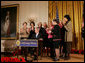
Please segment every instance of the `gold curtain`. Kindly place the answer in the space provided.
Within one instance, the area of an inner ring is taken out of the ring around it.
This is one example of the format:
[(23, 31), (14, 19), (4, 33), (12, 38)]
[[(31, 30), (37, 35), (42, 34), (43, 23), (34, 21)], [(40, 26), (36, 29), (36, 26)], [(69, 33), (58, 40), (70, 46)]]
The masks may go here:
[(60, 20), (62, 20), (65, 14), (69, 14), (71, 18), (72, 24), (73, 29), (72, 27), (73, 35), (73, 37), (72, 48), (80, 50), (81, 49), (83, 49), (83, 44), (81, 34), (81, 26), (83, 19), (82, 20), (83, 16), (83, 7), (84, 1), (50, 1), (48, 2), (49, 4), (49, 12), (48, 16), (49, 14), (48, 20), (49, 22), (53, 20), (55, 17), (56, 19), (56, 5), (58, 9), (59, 19)]

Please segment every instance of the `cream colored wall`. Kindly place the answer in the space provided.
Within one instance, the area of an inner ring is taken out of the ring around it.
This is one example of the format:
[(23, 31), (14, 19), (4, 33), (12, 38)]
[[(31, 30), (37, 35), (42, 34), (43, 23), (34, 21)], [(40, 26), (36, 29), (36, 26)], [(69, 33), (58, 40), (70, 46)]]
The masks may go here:
[[(30, 17), (33, 17), (36, 20), (35, 22), (36, 22), (36, 25), (37, 25), (37, 22), (40, 22), (41, 21), (41, 22), (48, 22), (48, 1), (1, 1), (1, 7), (3, 5), (19, 4), (21, 6), (19, 7), (19, 25), (20, 25), (20, 27), (22, 27), (22, 24), (24, 21), (28, 21), (28, 20)], [(28, 24), (28, 26), (30, 25)], [(36, 22), (36, 21), (38, 21)], [(19, 29), (20, 29), (20, 28)]]
[[(48, 24), (48, 1), (1, 1), (1, 6), (6, 5), (19, 4), (20, 8), (19, 6), (19, 31), (22, 26), (22, 24), (25, 20), (27, 23), (29, 18), (34, 18), (36, 23), (36, 27), (37, 25), (37, 23), (40, 22), (47, 22)], [(1, 43), (4, 43), (4, 40), (1, 40)], [(29, 28), (29, 24), (28, 22), (28, 26)], [(1, 49), (3, 48), (2, 46)]]

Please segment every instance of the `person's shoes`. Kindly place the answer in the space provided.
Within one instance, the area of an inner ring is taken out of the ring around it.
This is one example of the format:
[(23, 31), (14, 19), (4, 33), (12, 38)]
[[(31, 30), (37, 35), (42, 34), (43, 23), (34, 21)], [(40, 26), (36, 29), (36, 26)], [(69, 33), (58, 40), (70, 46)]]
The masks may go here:
[(27, 61), (27, 58), (25, 56), (25, 61)]
[(26, 59), (25, 60), (26, 62), (30, 62)]
[(50, 55), (50, 58), (54, 59), (55, 57), (52, 55)]
[(34, 60), (37, 60), (37, 58), (34, 58)]
[(41, 60), (41, 56), (38, 56), (38, 59)]
[(58, 61), (60, 60), (56, 58), (52, 61)]
[(61, 59), (64, 59), (64, 56), (60, 56)]
[(71, 58), (69, 57), (65, 57), (64, 60), (69, 60)]
[(33, 60), (29, 60), (26, 62), (33, 62)]
[(58, 57), (62, 58), (64, 56), (62, 55)]
[(53, 57), (51, 55), (48, 57)]
[(37, 56), (35, 54), (34, 59), (35, 60), (37, 60)]

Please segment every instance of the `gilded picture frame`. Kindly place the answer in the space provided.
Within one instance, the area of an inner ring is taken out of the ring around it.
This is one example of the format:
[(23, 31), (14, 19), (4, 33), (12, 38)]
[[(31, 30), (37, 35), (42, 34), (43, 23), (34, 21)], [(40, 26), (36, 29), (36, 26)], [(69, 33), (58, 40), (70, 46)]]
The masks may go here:
[(12, 4), (14, 5), (9, 5), (1, 6), (1, 40), (8, 39), (17, 39), (17, 34), (19, 31), (18, 32), (19, 20), (19, 4)]

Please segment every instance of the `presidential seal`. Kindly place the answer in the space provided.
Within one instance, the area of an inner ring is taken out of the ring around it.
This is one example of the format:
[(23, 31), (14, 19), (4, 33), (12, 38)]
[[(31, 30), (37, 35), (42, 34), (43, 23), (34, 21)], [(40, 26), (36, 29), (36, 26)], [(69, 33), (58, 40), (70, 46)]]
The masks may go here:
[(18, 39), (16, 42), (17, 47), (18, 46), (20, 45), (20, 41)]

